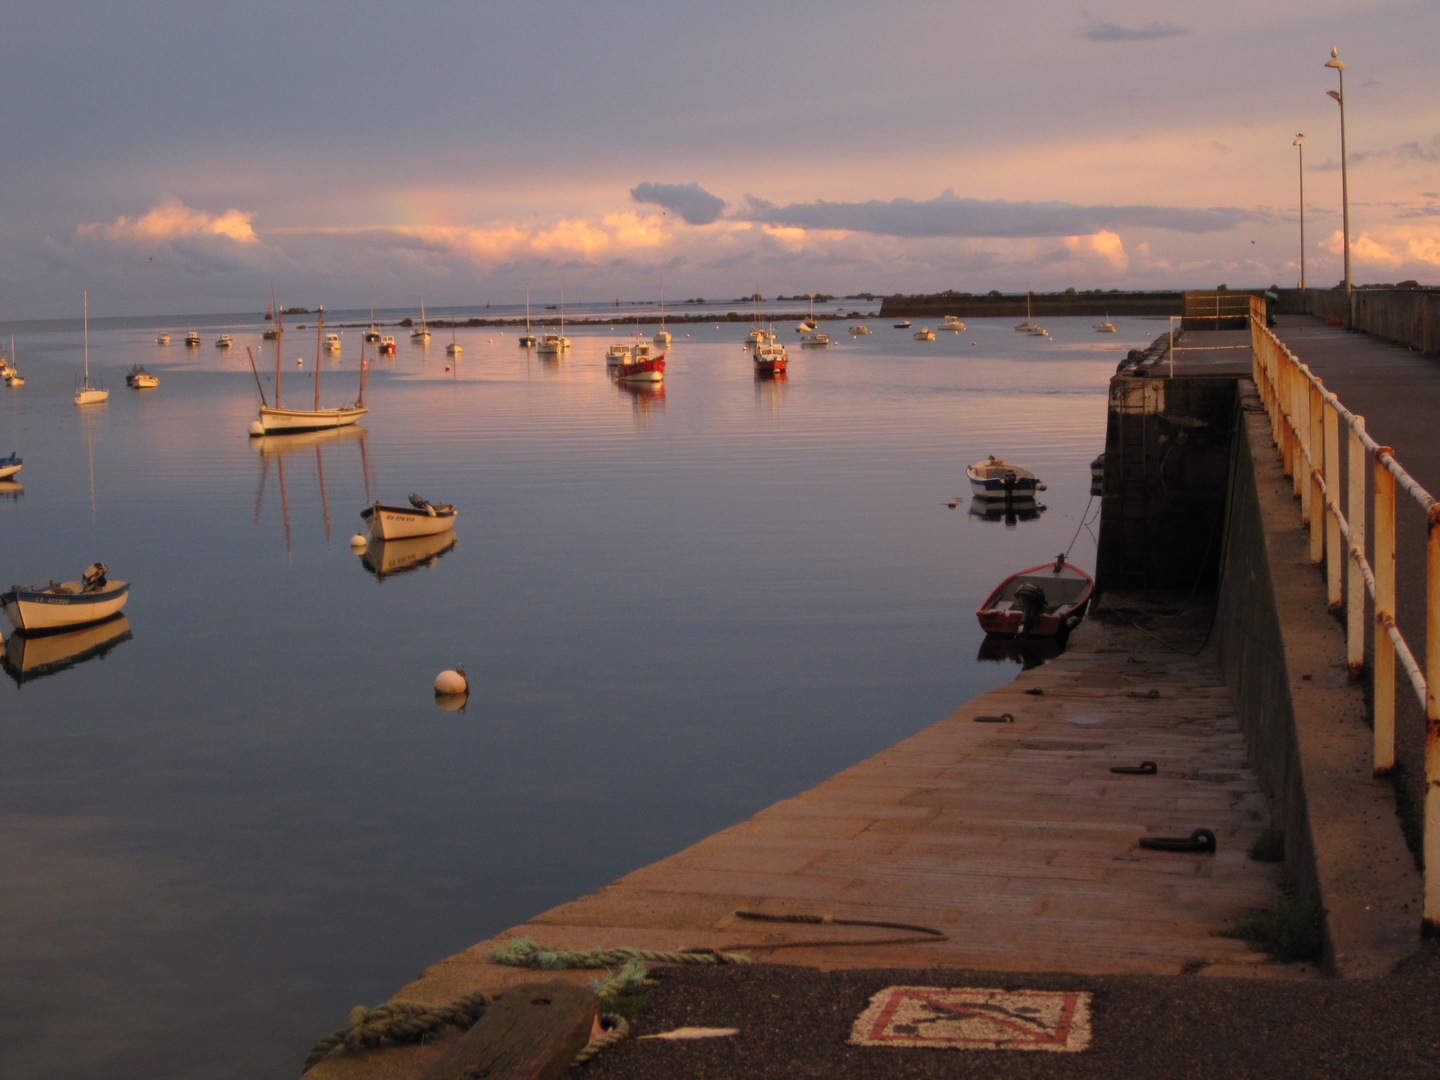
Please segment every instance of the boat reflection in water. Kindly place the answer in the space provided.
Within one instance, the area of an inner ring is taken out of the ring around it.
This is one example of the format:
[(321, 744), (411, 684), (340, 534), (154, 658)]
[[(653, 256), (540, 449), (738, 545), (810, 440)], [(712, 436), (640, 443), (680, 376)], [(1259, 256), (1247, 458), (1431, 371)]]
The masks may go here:
[(275, 460), (280, 492), (287, 553), (291, 548), (291, 524), (285, 473), (285, 458), (299, 451), (314, 450), (322, 513), (327, 544), (331, 537), (331, 523), (326, 492), (322, 446), (353, 442), (358, 448), (367, 502), (370, 498), (368, 466), (364, 441), (368, 433), (366, 429), (356, 426), (290, 434), (272, 434), (250, 438), (250, 443), (259, 453), (261, 465), (254, 511), (254, 521), (258, 525), (271, 459)]
[(438, 534), (385, 541), (373, 537), (360, 555), (361, 565), (382, 582), (388, 577), (431, 566), (457, 545), (457, 537), (453, 529)]
[(987, 521), (1003, 521), (1007, 525), (1014, 525), (1020, 521), (1037, 520), (1048, 508), (1032, 497), (1017, 497), (1004, 501), (998, 501), (973, 497), (969, 507), (969, 514)]
[(0, 498), (5, 498), (17, 500), (23, 496), (24, 487), (20, 482), (12, 480), (0, 480)]
[(17, 631), (6, 641), (0, 663), (17, 685), (63, 671), (88, 660), (105, 656), (119, 644), (132, 638), (131, 626), (124, 614), (76, 630), (32, 636)]
[(1058, 657), (1064, 650), (1068, 635), (1038, 637), (987, 635), (981, 642), (976, 661), (1019, 663), (1024, 671), (1034, 668)]
[(657, 407), (664, 409), (666, 397), (666, 391), (663, 383), (634, 383), (615, 380), (614, 385), (621, 395), (633, 401), (634, 411), (637, 416), (647, 416)]

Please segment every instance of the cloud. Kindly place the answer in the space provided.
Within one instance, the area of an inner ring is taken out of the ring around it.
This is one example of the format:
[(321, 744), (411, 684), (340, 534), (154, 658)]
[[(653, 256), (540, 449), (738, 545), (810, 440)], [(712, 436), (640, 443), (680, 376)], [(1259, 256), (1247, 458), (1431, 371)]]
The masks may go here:
[(845, 230), (911, 238), (936, 237), (1009, 238), (1057, 237), (1090, 234), (1123, 227), (1159, 228), (1188, 233), (1207, 233), (1227, 230), (1243, 222), (1271, 220), (1268, 213), (1230, 208), (1194, 209), (1157, 206), (1086, 206), (1057, 201), (1023, 202), (961, 198), (949, 190), (933, 200), (919, 201), (902, 198), (854, 203), (812, 202), (781, 207), (749, 195), (736, 216), (759, 223), (803, 229)]
[(708, 225), (718, 220), (725, 207), (725, 201), (706, 191), (696, 182), (685, 184), (665, 184), (644, 181), (631, 190), (630, 195), (637, 202), (655, 204), (678, 213), (690, 225)]
[[(1440, 235), (1423, 234), (1402, 230), (1386, 230), (1377, 236), (1366, 230), (1351, 241), (1351, 254), (1355, 263), (1390, 270), (1415, 270), (1433, 272), (1440, 267)], [(1338, 230), (1318, 245), (1324, 250), (1338, 256), (1343, 255), (1344, 245), (1343, 233)]]
[(122, 216), (110, 224), (81, 224), (76, 234), (83, 238), (96, 238), (119, 243), (151, 244), (193, 238), (224, 237), (241, 244), (255, 244), (258, 239), (250, 223), (252, 215), (232, 208), (219, 215), (212, 215), (189, 207), (175, 197), (165, 196), (147, 213), (134, 219)]
[(1187, 35), (1188, 30), (1173, 23), (1154, 21), (1142, 27), (1133, 28), (1106, 21), (1093, 21), (1088, 26), (1077, 31), (1079, 38), (1094, 42), (1122, 42), (1148, 40)]

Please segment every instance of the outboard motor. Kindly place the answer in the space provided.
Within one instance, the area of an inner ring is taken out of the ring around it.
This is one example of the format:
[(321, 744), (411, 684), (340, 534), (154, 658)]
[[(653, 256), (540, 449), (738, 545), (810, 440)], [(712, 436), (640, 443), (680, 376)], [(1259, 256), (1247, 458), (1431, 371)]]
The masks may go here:
[(1026, 582), (1019, 587), (1015, 594), (1015, 603), (1019, 606), (1021, 613), (1021, 621), (1017, 633), (1024, 634), (1029, 632), (1046, 609), (1046, 598), (1043, 588), (1032, 582)]
[(108, 567), (99, 561), (90, 565), (82, 574), (83, 591), (93, 591), (104, 587), (107, 582)]
[(409, 501), (414, 508), (421, 510), (431, 510), (431, 504), (416, 493), (413, 492), (409, 494)]

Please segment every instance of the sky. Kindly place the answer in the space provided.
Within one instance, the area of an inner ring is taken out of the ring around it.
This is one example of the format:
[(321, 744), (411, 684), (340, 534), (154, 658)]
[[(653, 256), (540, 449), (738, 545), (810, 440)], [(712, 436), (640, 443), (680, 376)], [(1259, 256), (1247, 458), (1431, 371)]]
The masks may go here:
[(528, 282), (535, 301), (627, 299), (718, 299), (761, 294), (1233, 287), (1300, 281), (1300, 158), (1293, 139), (1303, 131), (1306, 283), (1328, 287), (1342, 279), (1340, 129), (1329, 50), (1338, 46), (1344, 70), (1354, 281), (1440, 283), (1440, 5), (1433, 0), (1142, 0), (955, 2), (544, 0), (499, 4), (483, 0), (192, 3), (5, 0), (0, 33), (0, 319), (77, 315), (83, 290), (96, 316), (263, 311), (273, 286), (282, 305), (364, 307), (371, 285), (380, 308), (522, 302)]

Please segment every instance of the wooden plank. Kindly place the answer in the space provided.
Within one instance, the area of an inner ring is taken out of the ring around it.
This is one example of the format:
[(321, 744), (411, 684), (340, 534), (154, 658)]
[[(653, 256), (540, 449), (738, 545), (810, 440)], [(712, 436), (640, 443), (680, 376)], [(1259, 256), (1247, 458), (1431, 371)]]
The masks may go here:
[(511, 987), (446, 1054), (421, 1074), (420, 1080), (555, 1080), (564, 1075), (579, 1050), (588, 1042), (601, 1002), (592, 990), (558, 981)]

